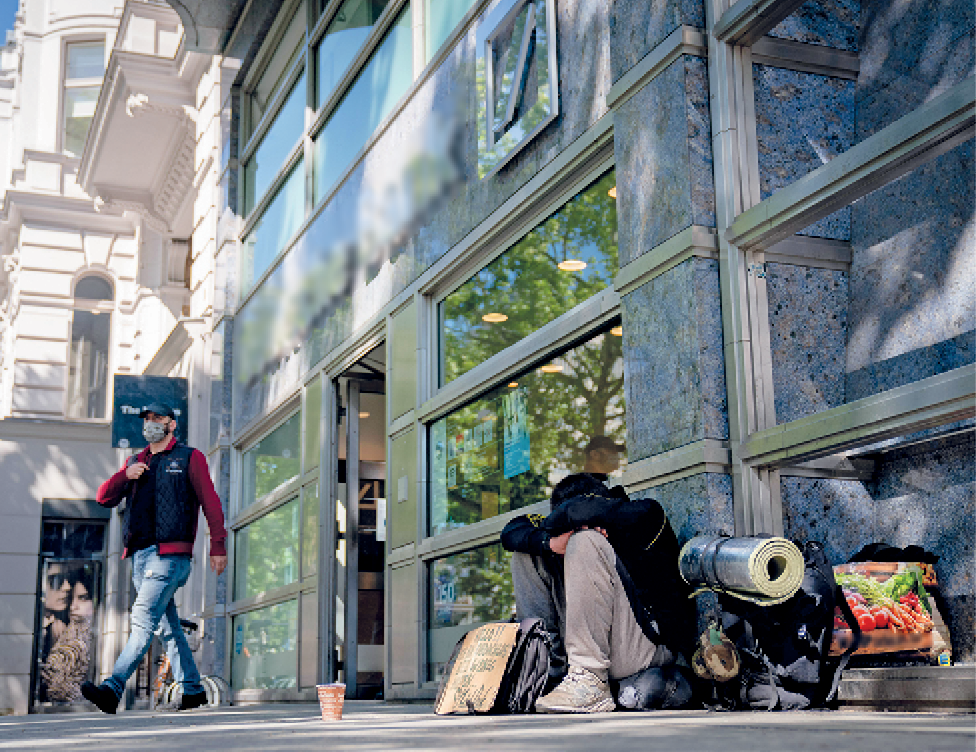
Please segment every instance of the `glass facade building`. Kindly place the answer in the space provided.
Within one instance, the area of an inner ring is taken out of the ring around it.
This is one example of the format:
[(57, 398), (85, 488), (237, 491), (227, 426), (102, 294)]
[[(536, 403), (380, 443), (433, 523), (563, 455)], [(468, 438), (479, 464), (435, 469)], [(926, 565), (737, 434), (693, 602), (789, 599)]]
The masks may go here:
[[(593, 7), (576, 0), (292, 0), (273, 13), (248, 6), (225, 53), (245, 61), (225, 102), (235, 134), (226, 165), (227, 208), (239, 217), (228, 278), (220, 417), (230, 438), (227, 483), (234, 569), (226, 606), (228, 672), (241, 699), (309, 697), (316, 682), (343, 680), (353, 697), (430, 698), (456, 640), (479, 624), (513, 616), (510, 558), (498, 541), (503, 526), (518, 514), (547, 514), (553, 486), (583, 466), (587, 442), (602, 436), (625, 448), (608, 482), (662, 501), (681, 540), (699, 533), (825, 535), (835, 560), (882, 534), (877, 515), (854, 526), (838, 525), (831, 510), (838, 495), (881, 513), (885, 497), (869, 478), (895, 478), (908, 461), (896, 449), (924, 429), (958, 453), (972, 435), (972, 417), (939, 402), (938, 388), (953, 389), (974, 362), (962, 345), (940, 360), (925, 349), (971, 337), (972, 311), (945, 299), (960, 325), (942, 320), (929, 338), (899, 328), (900, 302), (875, 296), (894, 338), (861, 347), (872, 323), (861, 302), (873, 295), (878, 248), (899, 245), (902, 234), (875, 211), (889, 177), (870, 154), (886, 138), (915, 139), (921, 103), (900, 106), (899, 115), (855, 123), (857, 85), (869, 86), (855, 62), (878, 54), (845, 10), (796, 8), (779, 20), (708, 19), (701, 4), (670, 2), (666, 21), (649, 1)], [(945, 161), (940, 179), (914, 164), (904, 167), (911, 184), (962, 181), (954, 217), (971, 216), (970, 141), (941, 156)], [(845, 188), (832, 159), (845, 152), (871, 175), (856, 190)], [(843, 428), (850, 415), (867, 415), (884, 401), (885, 423)], [(910, 353), (927, 363), (911, 380), (889, 361)], [(921, 421), (909, 406), (924, 399), (939, 416)], [(966, 585), (950, 577), (949, 590), (961, 605)], [(939, 478), (949, 489), (962, 456)], [(939, 256), (945, 274), (962, 267)], [(891, 402), (905, 388), (904, 409)]]

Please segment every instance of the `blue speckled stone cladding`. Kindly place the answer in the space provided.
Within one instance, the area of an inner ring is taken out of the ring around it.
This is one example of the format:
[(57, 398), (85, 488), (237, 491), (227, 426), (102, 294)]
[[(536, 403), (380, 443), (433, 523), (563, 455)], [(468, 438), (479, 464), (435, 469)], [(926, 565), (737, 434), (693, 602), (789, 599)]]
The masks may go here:
[(859, 142), (974, 73), (976, 69), (976, 5), (970, 0), (923, 0), (901, 3), (888, 0), (862, 0), (860, 30), (860, 68), (857, 85), (857, 119), (856, 137)]
[(651, 2), (644, 0), (609, 0), (609, 19), (612, 81), (616, 82), (679, 26), (686, 25), (701, 28), (705, 27), (705, 16), (704, 3), (700, 0), (655, 0)]
[(661, 503), (681, 545), (694, 536), (703, 534), (730, 535), (734, 534), (734, 521), (732, 479), (729, 475), (713, 473), (702, 473), (630, 494), (633, 499), (653, 498)]
[(854, 207), (849, 319), (846, 400), (851, 401), (975, 362), (974, 334), (976, 327), (976, 234), (973, 223), (976, 189), (973, 141), (969, 142), (923, 165), (907, 175), (869, 194)]
[(692, 225), (715, 226), (713, 163), (711, 145), (706, 61), (692, 56), (682, 56), (619, 107), (614, 116), (614, 140), (618, 185), (618, 247), (621, 267)]
[(722, 346), (721, 302), (717, 261), (693, 257), (622, 297), (622, 305), (625, 393), (628, 415), (627, 438), (629, 461), (635, 461), (707, 438), (728, 439), (727, 397)]
[[(753, 70), (761, 198), (765, 199), (849, 149), (853, 141), (855, 110), (855, 82), (842, 79), (755, 64)], [(850, 240), (850, 208), (846, 207), (806, 227), (800, 234), (842, 240)]]
[(769, 32), (768, 36), (855, 52), (858, 51), (860, 0), (809, 0)]
[(947, 619), (951, 630), (955, 661), (974, 661), (974, 599), (976, 571), (974, 556), (976, 505), (976, 466), (972, 463), (976, 444), (972, 430), (959, 435), (900, 449), (876, 456), (878, 464), (874, 480), (869, 482), (782, 477), (785, 534), (790, 538), (823, 541), (832, 564), (844, 563), (866, 544), (881, 540), (895, 546), (919, 545), (940, 557), (935, 569), (950, 610)]
[(844, 404), (847, 325), (849, 290), (848, 276), (846, 272), (774, 263), (767, 263), (767, 289), (776, 423), (784, 423)]

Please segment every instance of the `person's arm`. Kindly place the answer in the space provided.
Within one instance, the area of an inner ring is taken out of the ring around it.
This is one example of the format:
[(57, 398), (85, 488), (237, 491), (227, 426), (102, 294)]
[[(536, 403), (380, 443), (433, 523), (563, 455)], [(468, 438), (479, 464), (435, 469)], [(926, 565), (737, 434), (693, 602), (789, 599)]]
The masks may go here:
[(127, 475), (128, 469), (130, 464), (128, 458), (122, 468), (101, 484), (96, 495), (96, 500), (101, 506), (113, 508), (119, 505), (126, 496), (127, 492), (127, 487), (131, 479)]
[(553, 535), (585, 528), (601, 528), (615, 547), (628, 548), (646, 548), (652, 544), (666, 522), (664, 510), (654, 499), (630, 500), (622, 495), (618, 500), (611, 500), (587, 497), (569, 500), (558, 507), (546, 518), (545, 527)]
[(545, 518), (540, 515), (522, 515), (513, 519), (506, 525), (501, 534), (501, 542), (505, 550), (540, 555), (552, 553), (550, 546), (551, 534), (541, 526)]
[(198, 450), (194, 450), (190, 457), (188, 473), (190, 481), (203, 510), (209, 528), (211, 541), (210, 552), (212, 563), (214, 558), (223, 558), (226, 565), (226, 548), (225, 543), (227, 534), (224, 524), (224, 517), (220, 500), (214, 487), (204, 455)]

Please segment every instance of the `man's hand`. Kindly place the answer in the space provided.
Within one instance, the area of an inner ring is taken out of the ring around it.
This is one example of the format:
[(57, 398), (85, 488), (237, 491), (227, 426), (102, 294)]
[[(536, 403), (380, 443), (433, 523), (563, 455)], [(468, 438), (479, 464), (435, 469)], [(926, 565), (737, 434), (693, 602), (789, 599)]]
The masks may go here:
[(568, 542), (574, 531), (568, 531), (560, 535), (551, 537), (549, 541), (549, 545), (552, 552), (563, 557), (565, 555)]
[(212, 555), (210, 557), (210, 567), (218, 576), (222, 574), (226, 567), (227, 563), (227, 555), (220, 556)]
[(141, 462), (136, 462), (126, 468), (126, 477), (130, 480), (138, 480), (148, 468), (148, 464)]

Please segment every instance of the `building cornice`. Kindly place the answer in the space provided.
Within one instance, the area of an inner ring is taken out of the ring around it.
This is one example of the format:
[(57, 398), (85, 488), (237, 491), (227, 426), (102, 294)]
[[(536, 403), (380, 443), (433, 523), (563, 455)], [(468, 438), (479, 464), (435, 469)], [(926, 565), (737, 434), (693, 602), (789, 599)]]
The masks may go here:
[(107, 421), (90, 422), (53, 419), (11, 418), (0, 419), (0, 442), (28, 439), (49, 440), (54, 443), (69, 441), (103, 443), (109, 449), (111, 442), (111, 423)]

